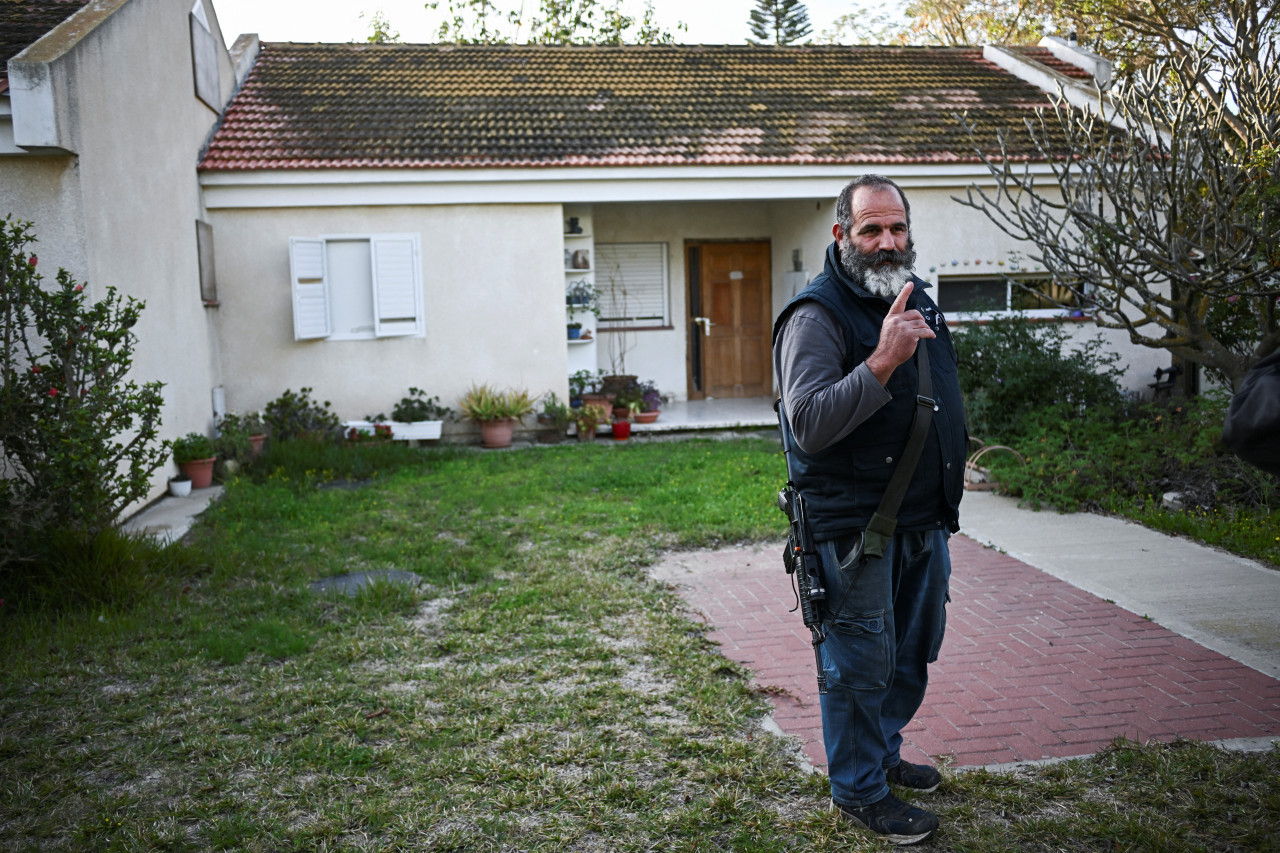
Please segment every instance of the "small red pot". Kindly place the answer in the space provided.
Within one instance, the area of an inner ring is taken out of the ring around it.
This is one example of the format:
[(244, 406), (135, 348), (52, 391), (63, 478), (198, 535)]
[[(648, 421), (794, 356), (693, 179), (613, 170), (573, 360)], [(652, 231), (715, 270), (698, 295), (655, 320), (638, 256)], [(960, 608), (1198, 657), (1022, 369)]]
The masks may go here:
[(612, 424), (613, 437), (617, 440), (624, 440), (630, 437), (631, 431), (631, 423), (628, 421), (619, 421)]

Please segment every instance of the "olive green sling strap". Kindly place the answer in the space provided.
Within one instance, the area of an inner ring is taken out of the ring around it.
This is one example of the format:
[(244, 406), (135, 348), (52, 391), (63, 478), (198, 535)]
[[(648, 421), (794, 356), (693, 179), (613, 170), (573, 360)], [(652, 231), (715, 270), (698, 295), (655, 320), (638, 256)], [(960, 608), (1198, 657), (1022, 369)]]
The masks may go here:
[(867, 526), (864, 536), (864, 554), (877, 558), (883, 556), (884, 550), (896, 530), (898, 510), (916, 469), (931, 423), (933, 413), (939, 409), (932, 395), (932, 384), (926, 343), (921, 339), (916, 348), (916, 359), (919, 378), (916, 413), (906, 446), (878, 507)]

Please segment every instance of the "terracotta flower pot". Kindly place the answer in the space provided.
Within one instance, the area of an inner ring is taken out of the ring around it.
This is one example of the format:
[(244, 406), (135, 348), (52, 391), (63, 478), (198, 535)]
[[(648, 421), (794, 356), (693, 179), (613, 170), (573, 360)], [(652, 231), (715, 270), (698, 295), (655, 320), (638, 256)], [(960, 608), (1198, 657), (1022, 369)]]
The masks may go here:
[(210, 457), (206, 459), (188, 461), (180, 464), (183, 473), (190, 477), (192, 489), (208, 488), (212, 482), (214, 464), (217, 457)]
[(653, 423), (658, 419), (659, 413), (658, 409), (653, 411), (639, 412), (635, 414), (635, 420), (637, 423), (648, 424)]
[(248, 436), (251, 444), (251, 459), (256, 458), (260, 455), (267, 434), (262, 434)]
[(512, 442), (515, 425), (515, 421), (511, 419), (493, 421), (484, 421), (479, 424), (481, 433), (483, 447), (492, 449), (509, 447)]

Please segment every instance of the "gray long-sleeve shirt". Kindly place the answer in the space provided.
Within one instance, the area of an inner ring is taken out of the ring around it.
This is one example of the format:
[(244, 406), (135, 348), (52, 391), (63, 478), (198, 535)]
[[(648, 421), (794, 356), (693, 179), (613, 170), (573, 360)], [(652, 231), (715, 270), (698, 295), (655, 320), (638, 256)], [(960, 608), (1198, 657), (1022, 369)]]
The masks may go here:
[(774, 350), (774, 367), (793, 437), (803, 452), (813, 453), (828, 447), (846, 436), (893, 398), (863, 361), (845, 375), (842, 368), (846, 355), (843, 336), (836, 321), (826, 309), (814, 302), (806, 302), (797, 306), (781, 328)]

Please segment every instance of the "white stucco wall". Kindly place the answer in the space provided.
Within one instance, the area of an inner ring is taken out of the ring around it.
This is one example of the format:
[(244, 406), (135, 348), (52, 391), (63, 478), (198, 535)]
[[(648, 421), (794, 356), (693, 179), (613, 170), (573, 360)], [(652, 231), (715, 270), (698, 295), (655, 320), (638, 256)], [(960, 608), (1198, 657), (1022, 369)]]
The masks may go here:
[[(561, 209), (559, 205), (459, 206), (433, 206), (222, 209), (212, 212), (221, 305), (216, 311), (228, 408), (242, 412), (260, 409), (287, 389), (314, 388), (313, 399), (330, 401), (338, 416), (346, 421), (389, 411), (414, 386), (457, 410), (457, 399), (472, 382), (522, 387), (536, 395), (553, 389), (563, 400), (567, 395), (567, 348), (565, 333)], [(409, 232), (420, 236), (426, 336), (347, 341), (294, 341), (289, 258), (289, 238)]]
[[(157, 380), (164, 383), (163, 438), (211, 428), (211, 391), (219, 382), (211, 323), (200, 296), (195, 223), (203, 214), (195, 166), (218, 114), (194, 95), (189, 16), (193, 0), (116, 0), (92, 4), (17, 57), (48, 79), (59, 117), (59, 140), (70, 153), (0, 156), (0, 211), (33, 221), (44, 272), (50, 279), (61, 265), (83, 282), (92, 298), (100, 298), (108, 285), (147, 302), (139, 323), (133, 378), (139, 382)], [(218, 33), (216, 11), (206, 1), (206, 11), (217, 42), (219, 86), (223, 103), (230, 97), (234, 83), (230, 62)], [(162, 493), (173, 469), (165, 465), (155, 474), (149, 499)]]
[[(844, 184), (844, 179), (831, 181), (829, 197), (771, 201), (618, 203), (594, 205), (596, 242), (667, 242), (672, 329), (627, 333), (632, 345), (626, 355), (627, 371), (656, 381), (661, 389), (679, 399), (687, 398), (687, 352), (688, 348), (687, 277), (684, 250), (685, 241), (762, 239), (771, 243), (773, 313), (777, 315), (793, 294), (787, 275), (793, 269), (793, 251), (799, 250), (803, 269), (810, 279), (821, 272), (830, 243), (836, 196)], [(946, 287), (938, 284), (940, 274), (998, 274), (1009, 269), (998, 262), (1027, 247), (1014, 241), (978, 213), (952, 200), (963, 192), (955, 188), (912, 187), (907, 189), (912, 208), (912, 227), (918, 254), (917, 273), (932, 284), (931, 294), (944, 311), (948, 311)], [(1087, 321), (1062, 321), (1072, 342), (1101, 334), (1107, 344), (1123, 353), (1127, 369), (1123, 384), (1134, 391), (1145, 391), (1156, 367), (1169, 365), (1167, 353), (1131, 345), (1126, 334), (1117, 330), (1100, 330)], [(609, 333), (601, 334), (598, 365), (609, 373), (618, 369), (610, 357)]]

